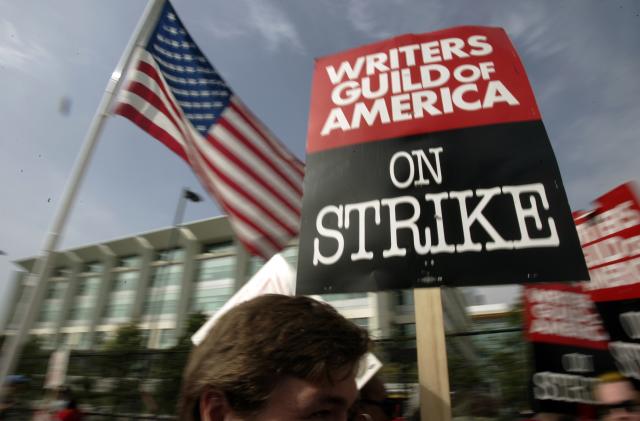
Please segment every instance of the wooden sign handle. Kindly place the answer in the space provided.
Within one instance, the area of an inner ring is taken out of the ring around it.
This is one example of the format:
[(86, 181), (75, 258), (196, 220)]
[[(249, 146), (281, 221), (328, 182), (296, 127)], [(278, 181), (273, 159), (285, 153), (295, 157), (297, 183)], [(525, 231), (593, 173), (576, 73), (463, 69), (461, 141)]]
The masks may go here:
[(443, 314), (440, 288), (423, 288), (414, 290), (414, 297), (416, 332), (416, 339), (420, 394), (421, 421), (451, 421), (451, 409), (447, 358)]

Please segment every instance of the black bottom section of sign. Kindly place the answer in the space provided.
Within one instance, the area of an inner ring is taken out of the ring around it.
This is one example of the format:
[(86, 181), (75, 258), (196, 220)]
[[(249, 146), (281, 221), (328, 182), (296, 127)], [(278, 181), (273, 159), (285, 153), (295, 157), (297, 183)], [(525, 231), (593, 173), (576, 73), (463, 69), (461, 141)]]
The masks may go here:
[(609, 349), (616, 365), (616, 370), (633, 382), (636, 389), (640, 390), (640, 299), (635, 299), (601, 302), (595, 302), (596, 306), (603, 322), (603, 325), (609, 334), (610, 338)]
[(623, 300), (603, 302), (596, 302), (595, 305), (601, 317), (605, 329), (609, 334), (611, 341), (617, 341), (634, 342), (640, 344), (640, 299), (630, 299), (628, 300)]
[(615, 370), (615, 366), (607, 350), (598, 350), (571, 346), (541, 343), (533, 343), (534, 361), (534, 371), (530, 382), (531, 388), (530, 396), (533, 400), (533, 409), (537, 412), (568, 414), (575, 415), (588, 410), (586, 407), (593, 405), (593, 388), (597, 380), (598, 375)]
[[(578, 281), (589, 279), (557, 165), (542, 122), (538, 121), (471, 128), (374, 142), (312, 154), (308, 158), (304, 192), (297, 289), (299, 294), (354, 292), (433, 286), (460, 286), (536, 282)], [(415, 230), (404, 228), (392, 230), (392, 207), (399, 223), (414, 218)], [(384, 250), (392, 249), (393, 235), (397, 234), (397, 249), (405, 249), (406, 256), (383, 256)], [(441, 201), (442, 214), (437, 216), (433, 194), (445, 193)], [(499, 237), (516, 247), (491, 250), (491, 243), (500, 243)], [(336, 263), (323, 263), (317, 256), (328, 258), (339, 254)], [(465, 229), (464, 215), (476, 220)], [(344, 249), (339, 253), (339, 238), (344, 239)], [(314, 240), (319, 245), (314, 265)], [(555, 234), (560, 244), (544, 245), (552, 241)], [(408, 196), (414, 197), (419, 209), (409, 202)], [(426, 238), (426, 229), (431, 237), (431, 249)], [(517, 207), (526, 213), (518, 218)], [(364, 251), (372, 253), (371, 257), (363, 258)], [(450, 250), (439, 252), (438, 245)], [(535, 240), (526, 245), (526, 237)], [(364, 245), (359, 255), (361, 237)], [(478, 250), (465, 249), (465, 244)], [(324, 208), (324, 217), (317, 218)], [(376, 211), (380, 222), (375, 221)]]

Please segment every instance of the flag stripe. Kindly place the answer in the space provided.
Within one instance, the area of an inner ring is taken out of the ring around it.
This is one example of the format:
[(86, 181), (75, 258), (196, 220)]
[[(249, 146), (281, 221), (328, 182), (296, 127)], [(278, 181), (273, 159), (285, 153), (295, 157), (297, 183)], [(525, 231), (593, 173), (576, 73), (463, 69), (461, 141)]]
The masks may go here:
[[(220, 204), (229, 217), (232, 228), (240, 241), (250, 253), (261, 256), (266, 258), (276, 253), (281, 249), (274, 249), (269, 242), (265, 242), (260, 234), (244, 223), (228, 205), (224, 200), (220, 200)], [(206, 183), (202, 183), (210, 195), (217, 198), (222, 197), (217, 190), (214, 182)], [(200, 165), (197, 164), (192, 167), (197, 176), (202, 180), (208, 179), (200, 168)], [(198, 162), (194, 157), (191, 162)]]
[(236, 97), (233, 97), (231, 103), (231, 107), (242, 116), (244, 117), (247, 123), (251, 125), (256, 132), (261, 133), (264, 138), (272, 149), (283, 159), (287, 162), (297, 171), (300, 176), (304, 176), (304, 165), (292, 154), (273, 136), (268, 128), (262, 124), (260, 120), (256, 118), (254, 114)]
[(122, 103), (127, 103), (135, 108), (148, 119), (152, 121), (161, 128), (170, 134), (171, 136), (178, 145), (177, 146), (183, 149), (185, 145), (184, 138), (184, 132), (183, 127), (177, 126), (167, 114), (156, 108), (151, 102), (147, 101), (131, 91), (126, 91), (126, 93), (119, 96), (118, 100)]
[[(172, 110), (175, 114), (179, 116), (180, 112), (175, 104), (171, 99), (172, 96), (170, 95), (160, 74), (159, 69), (157, 69), (156, 65), (152, 64), (154, 62), (140, 61), (140, 63), (137, 70), (145, 74), (150, 77), (154, 80), (161, 91), (161, 95), (159, 95), (167, 100), (170, 105)], [(141, 60), (149, 60), (149, 57), (141, 57)]]
[[(218, 185), (221, 197), (225, 198), (228, 201), (238, 201), (237, 207), (243, 207), (253, 205), (253, 207), (257, 208), (274, 223), (280, 227), (279, 230), (284, 230), (290, 235), (295, 235), (297, 231), (296, 227), (292, 227), (285, 223), (283, 219), (279, 218), (262, 204), (252, 195), (245, 190), (223, 172), (219, 170), (202, 156), (202, 157), (211, 172), (212, 171), (218, 178)], [(234, 193), (241, 195), (245, 200), (235, 197)], [(246, 213), (252, 213), (250, 211)]]
[(279, 171), (273, 164), (274, 163), (262, 156), (250, 146), (243, 137), (225, 118), (221, 118), (218, 122), (218, 126), (225, 130), (220, 130), (217, 139), (231, 152), (236, 156), (241, 157), (247, 162), (247, 165), (254, 169), (264, 180), (270, 184), (298, 208), (302, 205), (299, 200), (302, 193), (301, 189), (292, 182)]
[(215, 140), (210, 144), (233, 165), (237, 171), (251, 179), (255, 183), (259, 184), (266, 193), (271, 197), (274, 202), (278, 202), (282, 205), (287, 208), (297, 216), (299, 216), (300, 212), (299, 206), (295, 203), (291, 203), (272, 186), (263, 179), (242, 159), (238, 157), (226, 148), (220, 140), (221, 137), (227, 136), (227, 134), (221, 126), (216, 126), (209, 136), (210, 139)]
[(139, 127), (164, 144), (171, 150), (187, 162), (189, 161), (181, 146), (179, 146), (178, 142), (165, 130), (139, 111), (139, 110), (129, 103), (120, 102), (114, 111), (114, 113), (120, 115), (129, 119)]
[(282, 249), (299, 231), (304, 167), (238, 99), (196, 45), (167, 0), (146, 45), (135, 49), (125, 80), (117, 97), (114, 112), (127, 118), (164, 144), (189, 163), (207, 192), (218, 200), (221, 207), (228, 215), (231, 226), (240, 242), (252, 253), (267, 258)]
[(288, 234), (267, 224), (263, 224), (264, 229), (251, 222), (256, 219), (254, 210), (246, 206), (246, 202), (240, 201), (232, 194), (229, 197), (225, 194), (224, 187), (215, 176), (212, 176), (202, 164), (208, 165), (208, 161), (201, 156), (196, 156), (195, 159), (198, 163), (201, 178), (208, 179), (213, 182), (208, 185), (215, 186), (216, 196), (230, 214), (239, 219), (239, 223), (249, 226), (251, 230), (255, 232), (254, 236), (264, 238), (270, 245), (278, 250), (285, 245), (280, 243), (280, 238), (285, 237), (289, 238)]
[(223, 115), (215, 129), (211, 132), (210, 136), (215, 138), (228, 152), (244, 162), (246, 166), (256, 173), (266, 183), (271, 186), (290, 203), (291, 203), (298, 209), (301, 205), (301, 192), (294, 189), (275, 172), (266, 163), (253, 153), (250, 149), (246, 148), (242, 140), (234, 135), (235, 130), (227, 124)]
[(286, 223), (289, 220), (294, 220), (298, 219), (298, 215), (287, 207), (283, 206), (271, 195), (269, 191), (261, 188), (256, 184), (254, 179), (236, 167), (234, 162), (229, 160), (222, 153), (210, 143), (203, 139), (195, 138), (195, 147), (202, 151), (207, 160), (220, 171), (223, 172), (245, 190), (255, 196), (257, 200), (262, 201), (269, 209)]
[(264, 161), (269, 163), (279, 175), (290, 182), (292, 187), (301, 195), (302, 193), (302, 178), (293, 164), (288, 160), (284, 159), (271, 148), (263, 136), (254, 130), (254, 127), (247, 122), (246, 117), (237, 112), (234, 107), (229, 107), (223, 114), (224, 118), (221, 118), (220, 124), (227, 124), (238, 132), (237, 137), (243, 141), (247, 146), (255, 151), (255, 153), (260, 155)]

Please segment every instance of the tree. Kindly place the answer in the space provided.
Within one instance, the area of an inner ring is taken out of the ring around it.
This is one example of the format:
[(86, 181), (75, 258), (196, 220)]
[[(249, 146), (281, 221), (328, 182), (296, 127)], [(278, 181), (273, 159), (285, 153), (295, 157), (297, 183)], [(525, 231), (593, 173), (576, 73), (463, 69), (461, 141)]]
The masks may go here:
[(528, 388), (528, 382), (531, 375), (531, 349), (524, 336), (523, 327), (523, 312), (522, 305), (520, 301), (506, 317), (506, 326), (515, 330), (514, 331), (502, 334), (498, 346), (489, 359), (495, 378), (500, 386), (501, 396), (503, 405), (501, 407), (510, 410), (502, 414), (503, 419), (508, 420), (513, 419), (513, 414), (530, 407)]
[(105, 351), (120, 352), (127, 352), (137, 350), (144, 349), (144, 338), (140, 329), (137, 324), (132, 322), (121, 326), (116, 331), (115, 337), (105, 342), (104, 347), (103, 345)]
[(159, 364), (154, 366), (152, 372), (153, 377), (161, 380), (156, 390), (155, 397), (161, 413), (170, 414), (174, 414), (176, 410), (177, 400), (180, 390), (183, 371), (193, 345), (191, 341), (191, 336), (205, 323), (209, 316), (201, 312), (190, 314), (186, 322), (185, 331), (173, 348), (165, 352), (159, 360)]
[(140, 329), (134, 322), (120, 326), (117, 330), (115, 336), (104, 344), (105, 352), (102, 377), (113, 379), (110, 394), (104, 403), (112, 408), (113, 412), (127, 412), (136, 413), (142, 410), (140, 395), (141, 380), (145, 377), (148, 370), (148, 355), (142, 352), (144, 348), (144, 338)]

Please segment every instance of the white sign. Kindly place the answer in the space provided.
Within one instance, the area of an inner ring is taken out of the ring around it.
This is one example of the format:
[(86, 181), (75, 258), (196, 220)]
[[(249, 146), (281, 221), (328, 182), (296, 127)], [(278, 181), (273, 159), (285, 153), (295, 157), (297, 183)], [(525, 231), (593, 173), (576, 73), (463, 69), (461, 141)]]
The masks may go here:
[(69, 358), (69, 350), (59, 350), (53, 352), (50, 357), (45, 380), (44, 388), (56, 388), (64, 385), (65, 381)]

